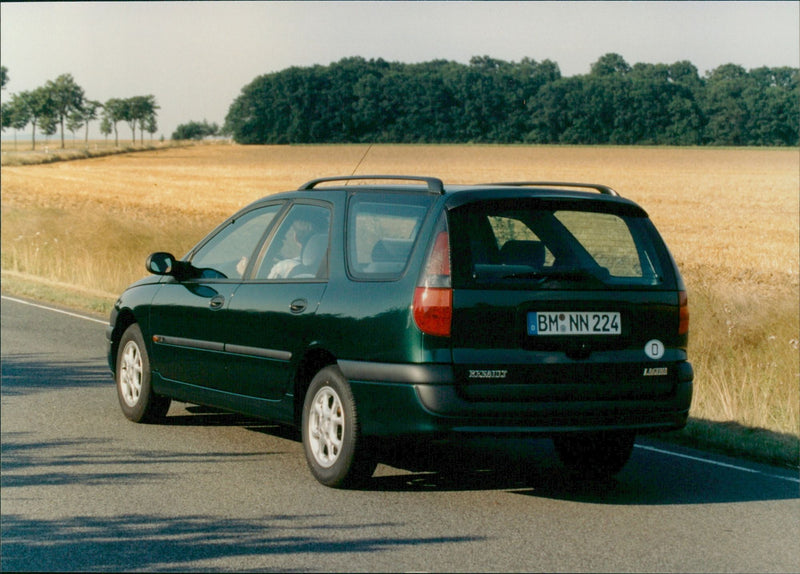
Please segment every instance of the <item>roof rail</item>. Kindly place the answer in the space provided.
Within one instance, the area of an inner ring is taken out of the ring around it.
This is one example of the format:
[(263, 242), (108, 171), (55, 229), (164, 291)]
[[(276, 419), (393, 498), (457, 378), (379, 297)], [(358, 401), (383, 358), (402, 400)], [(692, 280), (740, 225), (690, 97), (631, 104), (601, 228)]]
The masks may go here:
[(619, 196), (619, 193), (607, 186), (598, 184), (580, 183), (556, 182), (502, 182), (498, 183), (484, 184), (485, 185), (515, 186), (520, 187), (555, 187), (584, 188), (593, 189), (603, 194), (614, 196)]
[(416, 181), (426, 182), (429, 193), (444, 194), (444, 185), (442, 180), (433, 177), (411, 176), (385, 175), (359, 175), (357, 176), (342, 176), (318, 178), (307, 182), (299, 187), (297, 191), (306, 191), (315, 189), (318, 184), (322, 183), (338, 181), (369, 180), (393, 180)]

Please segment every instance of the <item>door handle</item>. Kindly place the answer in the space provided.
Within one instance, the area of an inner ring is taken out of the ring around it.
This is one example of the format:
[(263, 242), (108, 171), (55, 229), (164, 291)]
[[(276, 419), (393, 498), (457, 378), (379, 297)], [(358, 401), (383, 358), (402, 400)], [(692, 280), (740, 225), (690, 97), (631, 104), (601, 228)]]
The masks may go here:
[(306, 309), (307, 305), (307, 301), (304, 299), (295, 299), (290, 305), (290, 311), (297, 314), (302, 312)]
[(210, 299), (209, 307), (213, 310), (221, 309), (223, 307), (225, 299), (223, 295), (217, 295)]

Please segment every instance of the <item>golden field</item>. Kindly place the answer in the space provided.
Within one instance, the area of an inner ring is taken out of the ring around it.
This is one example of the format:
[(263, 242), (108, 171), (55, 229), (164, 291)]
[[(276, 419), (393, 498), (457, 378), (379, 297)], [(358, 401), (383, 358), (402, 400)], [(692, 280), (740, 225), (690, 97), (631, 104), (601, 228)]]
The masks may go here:
[(799, 281), (800, 154), (797, 149), (708, 149), (704, 148), (414, 145), (246, 146), (217, 144), (165, 149), (58, 163), (2, 167), (2, 267), (5, 290), (19, 279), (37, 278), (42, 284), (73, 286), (108, 303), (125, 285), (144, 275), (143, 261), (149, 252), (162, 249), (182, 255), (221, 219), (251, 201), (268, 194), (295, 188), (311, 178), (338, 175), (379, 173), (434, 175), (451, 184), (517, 180), (587, 181), (607, 184), (644, 206), (672, 250), (688, 286), (691, 317), (689, 353), (697, 374), (693, 416), (800, 436)]

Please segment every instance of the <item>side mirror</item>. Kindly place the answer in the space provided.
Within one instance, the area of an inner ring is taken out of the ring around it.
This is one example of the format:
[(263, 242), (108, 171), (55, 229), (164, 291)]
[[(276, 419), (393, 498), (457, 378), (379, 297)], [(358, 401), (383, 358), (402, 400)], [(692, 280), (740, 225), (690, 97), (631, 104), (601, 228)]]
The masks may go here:
[(146, 268), (148, 272), (158, 275), (174, 275), (176, 259), (172, 254), (164, 252), (156, 252), (147, 257), (146, 264)]

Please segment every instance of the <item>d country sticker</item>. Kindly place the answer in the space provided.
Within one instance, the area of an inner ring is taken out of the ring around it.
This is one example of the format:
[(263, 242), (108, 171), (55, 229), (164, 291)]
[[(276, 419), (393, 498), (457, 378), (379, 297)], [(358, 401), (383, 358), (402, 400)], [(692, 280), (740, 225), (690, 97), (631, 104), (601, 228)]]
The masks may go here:
[(645, 344), (644, 351), (645, 353), (650, 359), (657, 360), (662, 358), (664, 354), (665, 350), (665, 346), (659, 339), (654, 339), (649, 341)]

